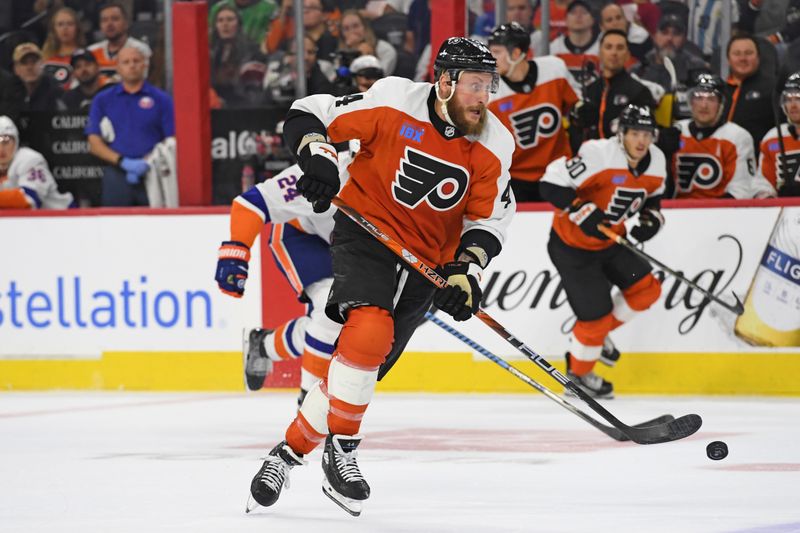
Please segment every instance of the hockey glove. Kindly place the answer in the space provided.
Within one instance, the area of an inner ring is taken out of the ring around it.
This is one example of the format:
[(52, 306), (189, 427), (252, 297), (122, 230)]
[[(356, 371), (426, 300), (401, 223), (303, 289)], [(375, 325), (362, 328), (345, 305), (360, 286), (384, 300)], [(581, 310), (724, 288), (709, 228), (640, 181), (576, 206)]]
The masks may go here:
[(571, 221), (580, 227), (580, 228), (586, 235), (597, 239), (604, 240), (608, 239), (603, 233), (598, 230), (597, 226), (601, 224), (607, 225), (605, 218), (605, 213), (598, 208), (594, 203), (577, 200), (568, 208), (568, 216)]
[(464, 261), (458, 261), (444, 264), (443, 275), (447, 280), (448, 286), (437, 290), (434, 296), (434, 305), (438, 308), (452, 316), (457, 321), (464, 321), (468, 319), (478, 310), (482, 297), (482, 292), (479, 284), (481, 279), (483, 270), (478, 264)]
[[(124, 158), (120, 162), (119, 167), (129, 175), (134, 174), (137, 178), (140, 177), (149, 171), (150, 167), (148, 163), (142, 159), (130, 158)], [(130, 178), (126, 179), (130, 182)]]
[(639, 214), (638, 224), (630, 230), (630, 235), (639, 242), (643, 242), (649, 240), (655, 236), (664, 224), (664, 218), (660, 211), (652, 209), (644, 209)]
[(224, 293), (237, 298), (241, 298), (244, 293), (245, 284), (248, 276), (248, 264), (250, 257), (250, 251), (249, 247), (242, 243), (237, 241), (224, 241), (219, 248), (215, 279), (221, 291)]
[(571, 122), (578, 128), (583, 128), (595, 125), (599, 122), (599, 111), (598, 107), (588, 100), (578, 101), (572, 109), (570, 113)]
[(669, 162), (672, 155), (680, 149), (680, 130), (676, 127), (668, 127), (666, 128), (660, 128), (658, 134), (658, 139), (656, 143), (657, 147), (661, 149), (665, 154)]
[(313, 204), (314, 212), (319, 213), (325, 212), (330, 206), (330, 201), (338, 192), (340, 184), (337, 154), (335, 148), (327, 143), (314, 141), (307, 144), (302, 148), (299, 157), (300, 165), (304, 173), (297, 182), (296, 188), (305, 198)]

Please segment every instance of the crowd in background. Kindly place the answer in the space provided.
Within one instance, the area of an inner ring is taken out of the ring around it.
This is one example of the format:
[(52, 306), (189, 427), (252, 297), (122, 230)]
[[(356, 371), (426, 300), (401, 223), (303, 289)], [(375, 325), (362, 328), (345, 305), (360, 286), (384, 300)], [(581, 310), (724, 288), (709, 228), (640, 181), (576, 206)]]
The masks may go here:
[[(730, 66), (722, 103), (724, 119), (741, 125), (752, 136), (753, 152), (757, 158), (761, 141), (784, 112), (778, 101), (786, 79), (800, 68), (800, 0), (733, 0), (733, 41), (722, 42), (722, 0), (616, 0), (550, 0), (550, 34), (540, 31), (541, 12), (536, 1), (507, 0), (505, 20), (519, 23), (531, 37), (528, 57), (540, 57), (547, 51), (565, 61), (581, 97), (598, 107), (596, 115), (582, 113), (595, 121), (570, 130), (573, 152), (583, 139), (609, 135), (614, 116), (605, 109), (611, 77), (621, 72), (645, 87), (639, 99), (658, 113), (666, 95), (671, 97), (667, 122), (693, 118), (688, 92), (700, 72), (718, 73), (723, 56)], [(121, 49), (137, 49), (145, 63), (146, 84), (154, 90), (165, 88), (163, 4), (157, 0), (52, 0), (12, 1), (0, 5), (0, 114), (18, 122), (20, 114), (31, 111), (90, 111), (94, 97), (122, 83), (117, 63)], [(307, 93), (347, 94), (364, 90), (379, 78), (392, 75), (431, 82), (431, 0), (302, 0)], [(292, 102), (295, 92), (295, 20), (292, 0), (210, 0), (208, 24), (212, 108), (248, 108)], [(467, 0), (470, 35), (486, 40), (496, 25), (493, 0)], [(624, 44), (617, 54), (601, 50), (603, 35), (621, 33)], [(666, 127), (661, 134), (676, 149), (680, 133)], [(104, 152), (99, 155), (107, 164), (117, 157)], [(171, 136), (171, 126), (165, 126), (164, 137)], [(155, 145), (164, 139), (150, 134)]]

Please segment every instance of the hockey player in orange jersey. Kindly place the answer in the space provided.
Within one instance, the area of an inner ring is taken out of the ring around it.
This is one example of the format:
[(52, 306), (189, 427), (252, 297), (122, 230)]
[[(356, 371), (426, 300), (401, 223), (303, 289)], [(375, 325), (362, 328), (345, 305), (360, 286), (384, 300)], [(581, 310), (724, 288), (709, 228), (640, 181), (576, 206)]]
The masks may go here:
[(773, 128), (766, 133), (760, 144), (760, 158), (758, 172), (758, 176), (767, 180), (771, 185), (777, 189), (780, 196), (800, 196), (800, 71), (794, 73), (788, 77), (781, 92), (780, 103), (782, 109), (787, 118), (787, 123), (780, 125), (780, 136), (777, 128)]
[(755, 175), (755, 161), (751, 136), (746, 130), (732, 122), (722, 122), (722, 114), (724, 107), (724, 84), (718, 76), (710, 74), (700, 74), (688, 94), (692, 118), (679, 121), (676, 126), (680, 129), (680, 147), (672, 158), (672, 175), (676, 198), (719, 198), (723, 197), (743, 199), (775, 196), (775, 191), (766, 180)]
[(362, 420), (373, 395), (377, 376), (394, 346), (406, 342), (432, 302), (457, 320), (466, 320), (476, 311), (481, 298), (479, 283), (483, 269), (500, 250), (516, 206), (509, 184), (509, 170), (514, 143), (510, 133), (486, 107), (490, 94), (497, 90), (496, 62), (485, 45), (468, 38), (450, 38), (443, 43), (434, 63), (436, 85), (391, 77), (379, 81), (367, 92), (338, 98), (319, 94), (295, 101), (283, 126), (288, 146), (296, 153), (303, 173), (296, 187), (319, 210), (325, 210), (340, 187), (336, 153), (330, 144), (358, 138), (362, 147), (348, 169), (350, 176), (340, 195), (343, 200), (427, 263), (439, 265), (450, 286), (437, 290), (417, 272), (405, 269), (404, 262), (343, 214), (337, 212), (331, 241), (334, 281), (325, 311), (343, 325), (327, 377), (309, 391), (295, 420), (288, 426), (284, 441), (275, 446), (252, 481), (250, 508), (257, 503), (265, 507), (276, 503), (291, 468), (305, 463), (303, 457), (324, 442), (322, 461), (324, 493), (347, 512), (356, 516), (371, 492), (356, 459)]
[(498, 72), (501, 77), (499, 90), (492, 97), (489, 108), (506, 126), (513, 134), (516, 144), (510, 172), (512, 188), (517, 201), (542, 201), (538, 191), (538, 183), (548, 163), (562, 156), (572, 157), (566, 132), (563, 127), (563, 119), (579, 100), (576, 93), (577, 85), (562, 59), (552, 56), (547, 56), (526, 60), (530, 39), (526, 30), (515, 22), (495, 27), (489, 38), (489, 47), (498, 64)]
[[(624, 247), (613, 244), (597, 227), (602, 223), (621, 235), (626, 233), (624, 222), (638, 213), (638, 225), (631, 230), (631, 235), (640, 242), (653, 238), (664, 224), (659, 204), (665, 188), (666, 167), (664, 154), (653, 144), (657, 124), (647, 108), (630, 105), (620, 114), (617, 136), (607, 139), (586, 141), (573, 159), (560, 158), (548, 166), (540, 184), (543, 197), (560, 209), (554, 216), (548, 248), (549, 255), (559, 274), (570, 305), (577, 318), (567, 358), (567, 375), (587, 393), (598, 398), (613, 398), (613, 385), (593, 371), (597, 359), (611, 366), (619, 359), (619, 353), (607, 339), (609, 333), (652, 305), (660, 297), (661, 285), (651, 272), (651, 265)], [(621, 291), (613, 297), (608, 290), (613, 284)]]

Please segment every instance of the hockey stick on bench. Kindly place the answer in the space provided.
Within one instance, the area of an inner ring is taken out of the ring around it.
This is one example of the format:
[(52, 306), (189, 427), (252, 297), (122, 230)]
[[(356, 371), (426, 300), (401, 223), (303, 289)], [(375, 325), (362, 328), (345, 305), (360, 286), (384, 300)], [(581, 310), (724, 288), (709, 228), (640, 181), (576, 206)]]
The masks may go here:
[[(437, 325), (513, 375), (543, 394), (547, 397), (615, 440), (620, 441), (629, 441), (630, 439), (625, 433), (614, 427), (604, 425), (559, 396), (498, 356), (490, 352), (482, 346), (431, 313), (426, 311), (425, 318)], [(666, 423), (675, 419), (672, 415), (667, 414), (633, 426), (641, 428)]]
[(736, 294), (731, 291), (736, 301), (736, 305), (732, 305), (724, 301), (709, 291), (704, 289), (674, 270), (637, 247), (623, 236), (618, 234), (602, 224), (597, 227), (604, 235), (616, 243), (631, 251), (638, 256), (654, 265), (659, 267), (677, 279), (685, 283), (693, 289), (701, 293), (707, 298), (711, 300), (737, 315), (741, 315), (745, 312), (743, 305)]
[[(583, 401), (595, 412), (638, 444), (651, 444), (674, 441), (690, 436), (698, 430), (702, 424), (701, 416), (694, 414), (685, 415), (666, 423), (644, 428), (636, 428), (623, 423), (573, 382), (557, 370), (545, 359), (539, 355), (509, 332), (481, 308), (473, 315), (476, 316), (558, 382)], [(434, 270), (360, 214), (337, 196), (330, 201), (345, 214), (426, 278), (437, 287), (442, 288), (447, 286), (447, 281)]]

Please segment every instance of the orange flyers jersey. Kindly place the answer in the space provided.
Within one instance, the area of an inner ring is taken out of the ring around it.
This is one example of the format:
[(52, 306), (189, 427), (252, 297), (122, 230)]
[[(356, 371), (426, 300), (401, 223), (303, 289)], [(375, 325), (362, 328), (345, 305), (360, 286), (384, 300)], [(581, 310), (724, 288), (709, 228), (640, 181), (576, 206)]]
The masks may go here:
[(502, 244), (516, 205), (510, 190), (509, 170), (514, 143), (510, 133), (490, 111), (483, 131), (479, 137), (466, 137), (440, 119), (433, 110), (433, 105), (439, 105), (435, 98), (432, 84), (413, 82), (403, 78), (389, 77), (378, 81), (367, 92), (336, 98), (330, 95), (313, 95), (295, 102), (291, 108), (315, 115), (323, 123), (332, 142), (360, 139), (360, 150), (349, 167), (350, 179), (340, 192), (342, 199), (415, 254), (434, 265), (452, 260), (462, 234), (473, 229), (480, 229), (494, 236)]
[(561, 156), (572, 157), (568, 139), (561, 119), (579, 99), (574, 88), (574, 80), (561, 59), (549, 55), (531, 60), (531, 68), (535, 70), (535, 86), (525, 85), (528, 80), (523, 80), (523, 92), (516, 92), (505, 79), (501, 79), (498, 92), (494, 94), (488, 107), (513, 134), (516, 144), (510, 172), (512, 178), (529, 181), (536, 181), (540, 179), (548, 163)]
[[(109, 76), (115, 76), (117, 59), (115, 54), (112, 55), (108, 48), (108, 41), (104, 40), (88, 46), (88, 49), (96, 58), (102, 74)], [(148, 60), (151, 57), (152, 53), (148, 45), (144, 42), (129, 36), (123, 47), (131, 47), (139, 49)]]
[(672, 168), (675, 181), (677, 198), (719, 198), (727, 193), (736, 199), (753, 198), (757, 190), (762, 189), (754, 175), (756, 169), (751, 136), (741, 127), (731, 122), (726, 122), (706, 137), (699, 138), (693, 135), (690, 127), (691, 119), (684, 119), (676, 124), (680, 130), (680, 149), (673, 155)]
[[(571, 159), (563, 157), (549, 164), (541, 181), (559, 186), (575, 189), (578, 200), (592, 202), (605, 213), (605, 218), (616, 233), (626, 234), (624, 222), (640, 210), (648, 198), (662, 195), (665, 189), (666, 161), (663, 152), (654, 145), (649, 147), (649, 163), (642, 173), (634, 173), (629, 168), (627, 158), (621, 145), (617, 138), (586, 141), (580, 148), (577, 155)], [(592, 250), (601, 250), (613, 245), (613, 241), (596, 239), (585, 234), (567, 215), (567, 211), (558, 211), (554, 214), (553, 229), (565, 244), (578, 248)]]
[(793, 181), (800, 184), (800, 139), (795, 128), (790, 129), (786, 123), (780, 125), (785, 153), (785, 160), (781, 153), (781, 148), (777, 129), (773, 128), (766, 133), (760, 145), (760, 159), (757, 175), (767, 180), (773, 188), (777, 188), (778, 175), (780, 171), (781, 178), (787, 182)]
[[(586, 49), (579, 49), (572, 46), (566, 39), (566, 35), (561, 35), (550, 43), (550, 54), (555, 56), (563, 60), (576, 81), (587, 86), (596, 80), (599, 76), (599, 38), (595, 39)], [(590, 62), (593, 66), (590, 71), (587, 67)]]

